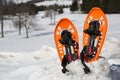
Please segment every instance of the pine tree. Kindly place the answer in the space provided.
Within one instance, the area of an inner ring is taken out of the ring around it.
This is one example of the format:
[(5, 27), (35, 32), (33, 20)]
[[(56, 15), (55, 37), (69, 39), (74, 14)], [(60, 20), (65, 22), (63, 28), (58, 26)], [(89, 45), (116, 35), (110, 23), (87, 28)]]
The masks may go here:
[(59, 14), (62, 14), (63, 12), (63, 8), (60, 8), (59, 10)]
[(70, 11), (77, 11), (79, 9), (78, 5), (78, 1), (76, 0), (74, 0), (70, 8)]
[(91, 8), (96, 7), (100, 7), (100, 0), (82, 0), (83, 3), (82, 4), (81, 9), (82, 11), (89, 12)]
[(108, 12), (113, 13), (120, 13), (120, 0), (115, 1), (117, 0), (109, 0), (108, 7)]
[(109, 0), (101, 0), (101, 3), (100, 4), (103, 11), (106, 12), (108, 11), (108, 6)]
[(7, 3), (7, 1), (5, 0), (0, 0), (0, 5), (6, 5)]

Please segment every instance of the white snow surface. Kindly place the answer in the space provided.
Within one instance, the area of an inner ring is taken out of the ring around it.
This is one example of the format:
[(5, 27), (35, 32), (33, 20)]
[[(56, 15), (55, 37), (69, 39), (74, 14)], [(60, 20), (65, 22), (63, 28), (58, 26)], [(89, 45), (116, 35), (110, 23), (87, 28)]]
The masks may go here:
[(13, 0), (14, 2), (18, 4), (19, 3), (24, 3), (28, 1), (32, 1), (30, 0)]
[[(82, 65), (80, 60), (76, 60), (76, 61), (70, 63), (67, 67), (70, 71), (69, 73), (65, 74), (62, 73), (61, 70), (62, 69), (60, 61), (58, 57), (54, 42), (53, 32), (55, 27), (54, 25), (49, 25), (50, 23), (50, 17), (45, 18), (41, 18), (41, 14), (43, 14), (43, 12), (39, 12), (39, 13), (36, 17), (36, 22), (39, 26), (38, 29), (40, 30), (35, 31), (34, 29), (30, 28), (30, 32), (29, 34), (30, 38), (26, 39), (25, 36), (25, 31), (23, 30), (22, 34), (18, 36), (18, 30), (13, 27), (11, 27), (12, 23), (5, 21), (6, 22), (5, 27), (5, 38), (0, 38), (0, 80), (111, 80), (108, 76), (109, 70), (109, 66), (112, 64), (120, 64), (120, 35), (120, 26), (119, 28), (120, 22), (120, 14), (105, 14), (107, 15), (108, 23), (108, 29), (105, 42), (101, 52), (101, 56), (105, 58), (101, 58), (97, 61), (92, 62), (86, 64), (90, 67), (91, 73), (89, 74), (85, 74), (83, 70), (83, 65)], [(69, 14), (64, 13), (66, 14), (57, 15), (56, 18), (56, 24), (61, 18), (65, 17), (68, 18), (73, 22), (76, 27), (78, 31), (79, 37), (80, 46), (80, 50), (83, 50), (81, 49), (82, 43), (82, 28), (84, 24), (84, 21), (87, 15), (88, 14), (73, 14), (67, 13)]]
[(62, 0), (64, 1), (45, 1), (37, 3), (34, 4), (37, 6), (48, 6), (57, 4), (58, 5), (63, 5), (68, 6), (72, 4), (72, 1)]

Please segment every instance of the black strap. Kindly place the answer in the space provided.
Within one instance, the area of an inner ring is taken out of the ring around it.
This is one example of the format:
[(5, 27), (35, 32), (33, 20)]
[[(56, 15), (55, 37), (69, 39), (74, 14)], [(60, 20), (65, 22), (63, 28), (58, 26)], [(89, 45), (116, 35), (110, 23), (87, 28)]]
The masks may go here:
[(84, 59), (84, 55), (86, 52), (85, 53), (86, 49), (86, 46), (85, 46), (82, 51), (80, 55), (81, 62), (85, 68), (83, 68), (85, 73), (87, 74), (91, 72), (89, 68), (85, 63)]
[[(86, 46), (85, 46), (82, 51), (80, 56), (81, 62), (85, 68), (83, 68), (85, 73), (88, 74), (91, 72), (88, 66), (85, 64), (84, 57)], [(67, 69), (66, 68), (67, 64), (69, 64), (69, 62), (66, 55), (64, 55), (61, 65), (63, 67), (62, 72), (65, 73), (70, 71)]]
[(85, 32), (83, 33), (87, 33), (89, 35), (99, 36), (100, 35), (100, 31), (99, 30), (100, 24), (98, 20), (93, 20), (95, 21), (91, 21), (89, 24), (89, 27), (83, 31)]
[(62, 72), (64, 73), (69, 72), (66, 68), (66, 67), (69, 62), (66, 55), (64, 55), (61, 65), (63, 67)]
[(66, 68), (67, 64), (68, 64), (72, 61), (76, 59), (76, 55), (72, 53), (71, 49), (71, 45), (73, 48), (75, 45), (75, 40), (72, 39), (72, 33), (67, 30), (63, 30), (61, 34), (61, 39), (59, 41), (61, 44), (65, 46), (65, 50), (66, 54), (64, 56), (61, 64), (63, 68), (62, 71), (64, 73), (69, 72)]

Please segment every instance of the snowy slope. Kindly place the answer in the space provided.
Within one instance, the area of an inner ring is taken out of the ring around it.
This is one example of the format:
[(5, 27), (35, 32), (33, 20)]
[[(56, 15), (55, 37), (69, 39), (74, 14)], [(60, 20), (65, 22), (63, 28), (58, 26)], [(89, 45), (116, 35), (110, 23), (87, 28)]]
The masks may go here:
[(24, 3), (28, 1), (32, 1), (30, 0), (13, 0), (14, 2), (18, 4), (19, 3)]
[[(49, 17), (45, 18), (42, 19), (40, 14), (36, 16), (36, 22), (43, 28), (35, 32), (34, 30), (30, 32), (30, 38), (28, 39), (25, 38), (25, 32), (23, 31), (22, 35), (18, 35), (18, 31), (12, 27), (8, 27), (10, 23), (9, 22), (5, 24), (6, 26), (5, 38), (0, 38), (0, 80), (51, 80), (98, 80), (111, 80), (108, 76), (109, 70), (109, 66), (113, 64), (120, 64), (120, 54), (119, 56), (120, 48), (120, 35), (119, 37), (120, 32), (119, 31), (120, 29), (119, 24), (120, 26), (119, 20), (120, 22), (120, 14), (107, 14), (108, 22), (109, 25), (107, 34), (104, 46), (101, 53), (101, 56), (106, 57), (100, 59), (96, 62), (86, 64), (90, 67), (90, 68), (92, 72), (88, 75), (83, 73), (83, 67), (80, 61), (80, 60), (73, 62), (69, 65), (67, 67), (70, 71), (70, 73), (66, 74), (62, 74), (61, 72), (61, 68), (62, 68), (55, 48), (54, 41), (53, 37), (54, 25), (49, 25), (50, 23), (50, 19)], [(81, 43), (82, 37), (82, 29), (84, 22), (85, 18), (88, 14), (76, 14), (64, 13), (66, 14), (57, 15), (56, 18), (56, 23), (60, 19), (64, 17), (68, 18), (73, 22), (76, 27), (78, 31), (79, 35), (80, 49), (82, 45)]]
[(37, 6), (48, 6), (58, 4), (56, 5), (61, 5), (70, 6), (72, 3), (72, 1), (62, 0), (64, 1), (47, 1), (36, 3), (34, 4)]

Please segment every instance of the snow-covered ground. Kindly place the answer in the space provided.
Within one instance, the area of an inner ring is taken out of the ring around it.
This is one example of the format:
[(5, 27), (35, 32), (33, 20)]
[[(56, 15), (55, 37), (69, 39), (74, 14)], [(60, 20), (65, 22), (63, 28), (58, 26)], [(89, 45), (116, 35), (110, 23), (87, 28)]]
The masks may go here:
[(46, 6), (55, 5), (56, 4), (62, 6), (60, 5), (70, 6), (72, 3), (72, 1), (62, 0), (64, 1), (47, 1), (41, 2), (34, 4), (37, 6)]
[[(14, 2), (18, 4), (19, 3), (24, 3), (28, 1), (32, 1), (30, 0), (13, 0)], [(8, 1), (9, 1), (10, 0), (8, 0)]]
[[(26, 39), (25, 36), (25, 32), (24, 32), (20, 35), (18, 35), (18, 30), (17, 30), (13, 28), (11, 23), (10, 22), (6, 22), (5, 27), (6, 27), (5, 32), (5, 38), (0, 38), (0, 80), (89, 80), (112, 80), (108, 77), (109, 71), (109, 67), (113, 64), (120, 64), (120, 35), (120, 26), (119, 28), (120, 22), (120, 14), (105, 14), (107, 15), (108, 23), (108, 29), (106, 39), (101, 53), (101, 57), (102, 56), (106, 58), (102, 58), (95, 62), (90, 63), (86, 63), (90, 68), (92, 72), (89, 74), (84, 74), (83, 67), (80, 61), (81, 60), (77, 60), (66, 67), (70, 70), (70, 73), (66, 74), (61, 73), (61, 68), (62, 68), (56, 51), (54, 42), (53, 33), (55, 26), (53, 25), (48, 25), (51, 23), (49, 17), (45, 18), (41, 18), (40, 16), (42, 15), (38, 14), (36, 17), (36, 23), (38, 23), (40, 28), (39, 30), (35, 31), (31, 29), (30, 33), (29, 34), (30, 38)], [(87, 14), (76, 14), (64, 13), (66, 14), (57, 15), (56, 18), (56, 23), (60, 19), (64, 17), (68, 18), (73, 22), (76, 27), (78, 31), (79, 35), (80, 49), (82, 45), (81, 43), (82, 37), (82, 28), (84, 23), (85, 17), (86, 19)]]

